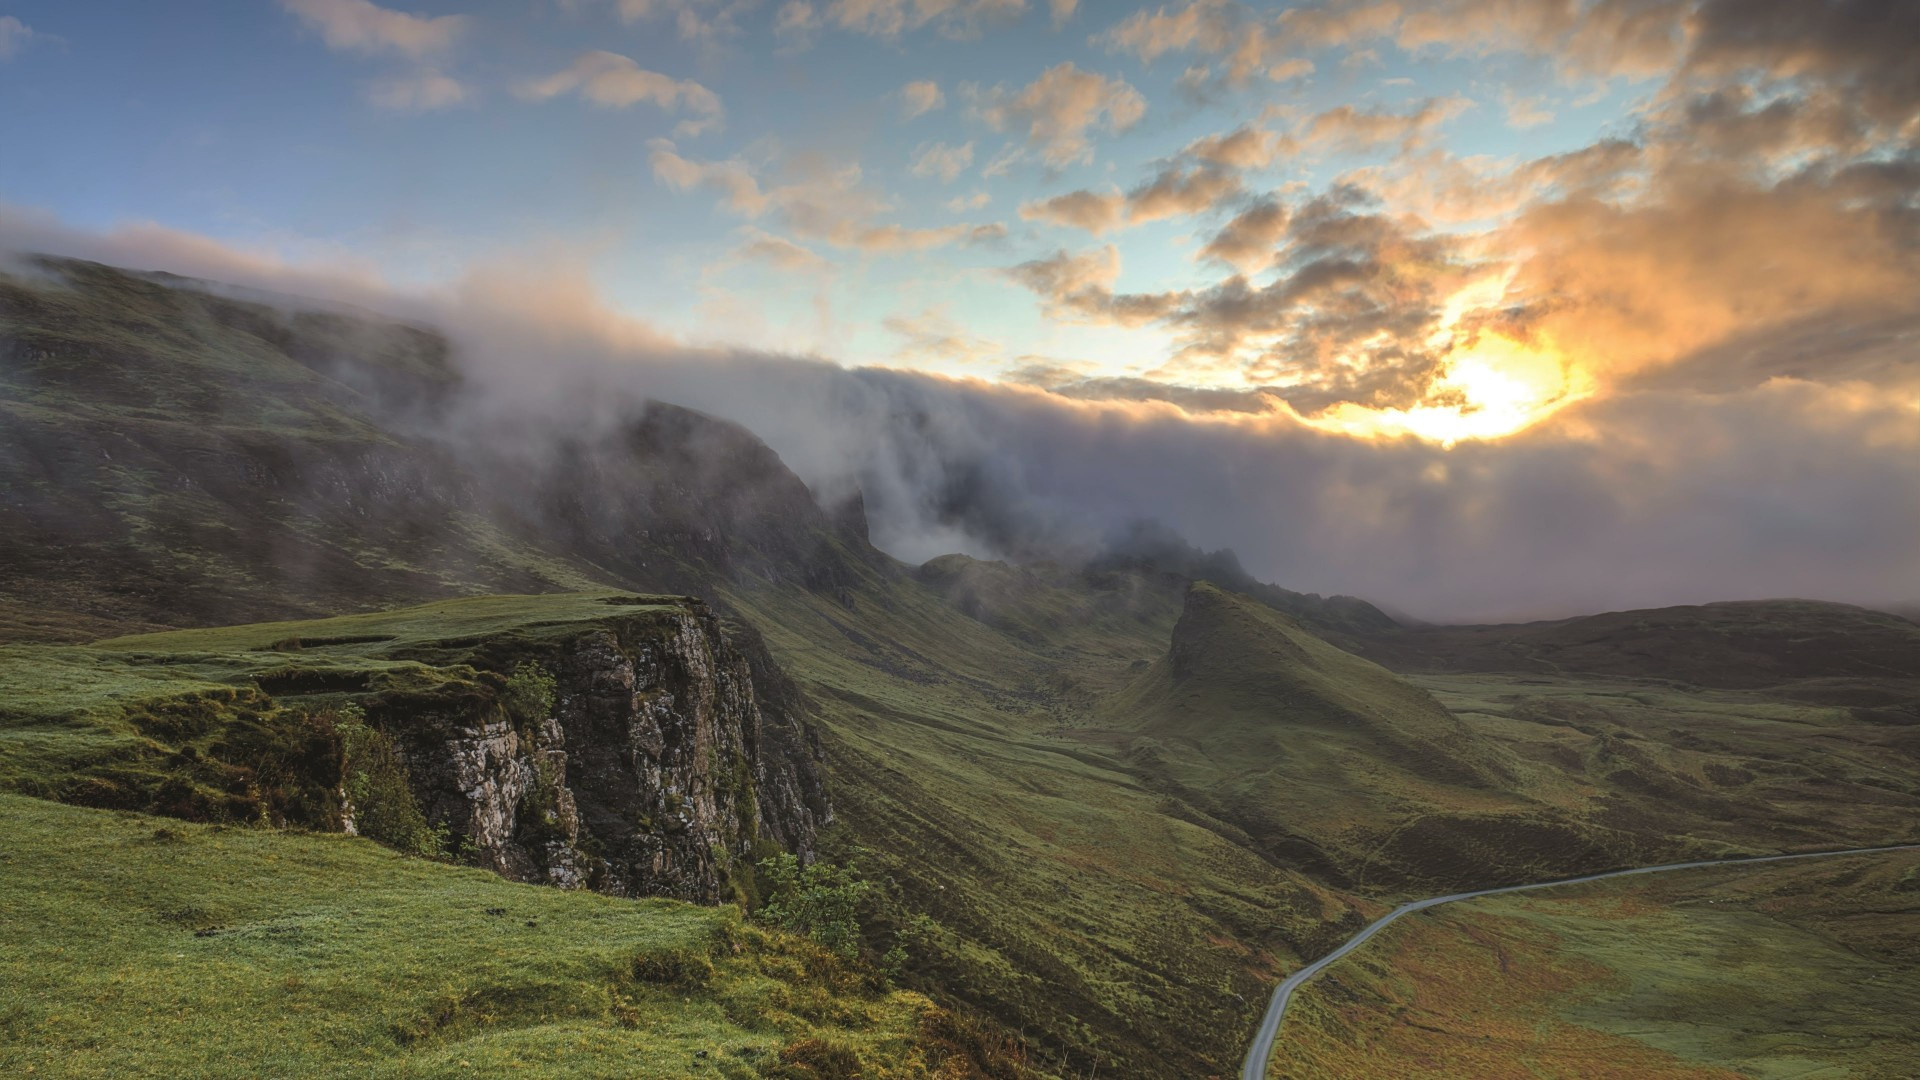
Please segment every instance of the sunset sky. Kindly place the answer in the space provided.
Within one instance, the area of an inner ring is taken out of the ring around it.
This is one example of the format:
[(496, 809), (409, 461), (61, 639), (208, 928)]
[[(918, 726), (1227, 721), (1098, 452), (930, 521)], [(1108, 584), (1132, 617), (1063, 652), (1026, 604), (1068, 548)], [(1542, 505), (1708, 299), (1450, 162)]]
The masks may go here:
[[(1404, 507), (1438, 484), (1461, 506), (1494, 515), (1513, 492), (1450, 487), (1475, 469), (1526, 472), (1551, 446), (1588, 448), (1579, 473), (1625, 521), (1635, 498), (1666, 492), (1680, 577), (1719, 547), (1689, 531), (1784, 537), (1744, 592), (1824, 587), (1800, 569), (1850, 559), (1867, 573), (1827, 592), (1920, 594), (1914, 515), (1888, 506), (1920, 491), (1920, 5), (1907, 0), (1374, 0), (1284, 5), (1001, 0), (185, 0), (0, 0), (0, 213), (16, 234), (118, 238), (123, 253), (202, 252), (429, 291), (501, 274), (591, 293), (593, 310), (677, 343), (967, 377), (1139, 422), (1200, 424), (1302, 449), (1273, 468), (1319, 469), (1347, 443), (1400, 447), (1384, 481), (1356, 502)], [(1256, 569), (1280, 573), (1305, 556), (1291, 547), (1265, 559), (1255, 525), (1198, 525), (1195, 535), (1240, 546)], [(1329, 585), (1357, 588), (1369, 579), (1321, 551)], [(1809, 448), (1752, 473), (1760, 440)], [(1742, 492), (1711, 509), (1682, 491)], [(1848, 536), (1872, 553), (1835, 554)], [(1507, 442), (1506, 457), (1464, 456)]]

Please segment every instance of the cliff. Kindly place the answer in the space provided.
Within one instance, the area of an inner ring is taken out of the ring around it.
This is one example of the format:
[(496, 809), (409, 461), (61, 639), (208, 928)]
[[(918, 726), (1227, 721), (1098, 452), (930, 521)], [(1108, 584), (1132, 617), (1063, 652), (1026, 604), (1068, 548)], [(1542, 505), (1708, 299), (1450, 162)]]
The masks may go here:
[(456, 845), (508, 878), (629, 896), (661, 895), (703, 902), (727, 900), (737, 872), (767, 844), (811, 858), (817, 828), (829, 817), (814, 734), (796, 714), (762, 700), (745, 653), (730, 642), (706, 605), (688, 599), (594, 624), (520, 654), (552, 673), (555, 685), (550, 714), (518, 723), (494, 702), (478, 701), (443, 707), (438, 692), (384, 694), (368, 704), (369, 719), (394, 736), (427, 819), (448, 828)]
[[(657, 895), (710, 903), (741, 896), (751, 862), (777, 849), (811, 858), (818, 828), (831, 818), (816, 737), (803, 716), (804, 704), (747, 627), (725, 623), (698, 599), (619, 594), (466, 598), (372, 615), (143, 635), (88, 647), (13, 647), (0, 661), (16, 684), (44, 686), (46, 721), (71, 731), (41, 768), (11, 760), (0, 775), (48, 776), (48, 786), (8, 785), (70, 801), (196, 818), (358, 829), (398, 808), (354, 805), (355, 774), (378, 766), (351, 760), (352, 731), (370, 731), (401, 774), (403, 795), (441, 851), (514, 880), (628, 896)], [(74, 673), (84, 671), (103, 691), (89, 709), (58, 714)], [(13, 706), (24, 713), (41, 707), (28, 693)]]

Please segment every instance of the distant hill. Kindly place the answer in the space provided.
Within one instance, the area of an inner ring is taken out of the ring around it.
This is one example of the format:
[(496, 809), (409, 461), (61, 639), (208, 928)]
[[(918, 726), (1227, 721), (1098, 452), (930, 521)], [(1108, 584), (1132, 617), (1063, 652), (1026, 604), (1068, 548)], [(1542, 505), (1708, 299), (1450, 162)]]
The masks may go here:
[(1546, 674), (1580, 674), (1663, 680), (1717, 689), (1751, 689), (1786, 686), (1842, 704), (1868, 705), (1920, 697), (1920, 625), (1900, 615), (1842, 604), (1800, 600), (1730, 602), (1610, 613), (1564, 620), (1504, 626), (1424, 627), (1368, 636), (1357, 643), (1356, 650), (1396, 670), (1442, 672), (1491, 671)]
[(1489, 867), (1558, 869), (1628, 858), (1630, 847), (1609, 830), (1592, 828), (1520, 794), (1513, 763), (1495, 743), (1476, 735), (1428, 692), (1372, 662), (1341, 650), (1267, 604), (1201, 582), (1191, 586), (1167, 652), (1103, 705), (1101, 725), (1083, 734), (1088, 741), (1116, 746), (1147, 777), (1276, 859), (1327, 879), (1358, 886), (1446, 880), (1470, 867), (1499, 876)]

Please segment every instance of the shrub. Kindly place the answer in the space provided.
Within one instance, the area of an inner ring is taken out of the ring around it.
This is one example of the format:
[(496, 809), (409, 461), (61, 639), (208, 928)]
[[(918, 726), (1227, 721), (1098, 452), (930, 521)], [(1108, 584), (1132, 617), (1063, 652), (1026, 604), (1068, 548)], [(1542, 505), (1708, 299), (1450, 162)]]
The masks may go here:
[(510, 718), (520, 724), (537, 725), (552, 715), (556, 697), (556, 679), (539, 664), (528, 660), (517, 665), (506, 681), (501, 700)]
[(841, 958), (850, 962), (860, 955), (861, 931), (857, 913), (861, 902), (875, 886), (860, 877), (850, 868), (819, 862), (803, 866), (795, 855), (785, 853), (758, 863), (765, 901), (757, 915), (764, 922), (808, 935)]
[(335, 729), (340, 737), (343, 756), (343, 786), (354, 815), (357, 833), (406, 853), (433, 858), (442, 856), (448, 843), (447, 829), (429, 825), (413, 794), (390, 735), (367, 724), (358, 710), (349, 709), (336, 716)]

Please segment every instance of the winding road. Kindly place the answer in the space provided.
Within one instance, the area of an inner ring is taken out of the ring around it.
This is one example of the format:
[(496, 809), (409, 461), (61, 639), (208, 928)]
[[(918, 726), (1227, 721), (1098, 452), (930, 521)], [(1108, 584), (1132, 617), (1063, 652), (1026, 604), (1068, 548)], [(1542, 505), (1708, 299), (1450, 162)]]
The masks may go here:
[(1920, 843), (1874, 847), (1697, 861), (1619, 870), (1560, 880), (1471, 891), (1408, 902), (1365, 927), (1332, 952), (1285, 979), (1274, 992), (1261, 1026), (1248, 1053), (1241, 1075), (1242, 1080), (1263, 1080), (1289, 1001), (1296, 990), (1395, 921), (1407, 915), (1443, 904), (1479, 897), (1592, 882), (1620, 877), (1690, 869), (1740, 865), (1824, 857), (1872, 854), (1895, 851), (1920, 850)]

